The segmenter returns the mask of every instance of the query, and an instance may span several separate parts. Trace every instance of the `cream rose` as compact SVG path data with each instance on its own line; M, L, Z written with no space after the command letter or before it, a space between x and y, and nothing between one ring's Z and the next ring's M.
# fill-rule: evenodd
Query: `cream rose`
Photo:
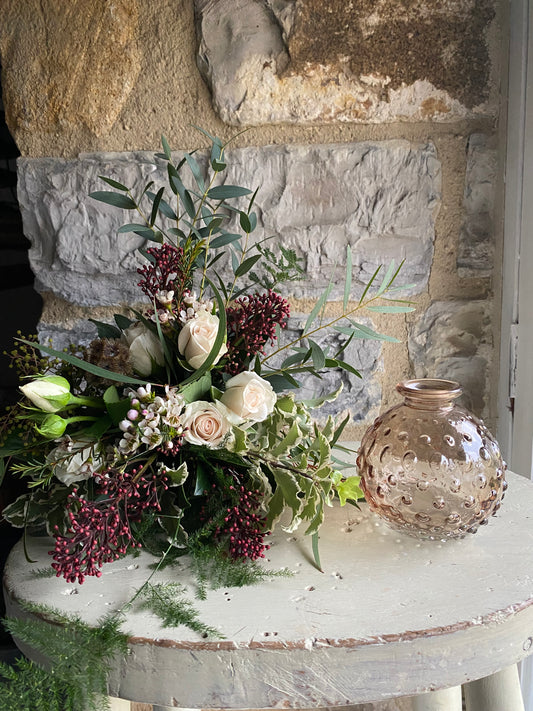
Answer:
M219 320L217 316L206 311L200 310L195 317L186 322L181 331L178 338L178 348L180 352L185 358L191 367L196 371L205 362L215 342L217 336L219 325ZM227 345L223 343L215 359L214 364L227 352Z
M247 371L238 374L227 381L225 391L221 397L221 402L231 411L243 420L251 423L263 421L273 411L276 400L276 395L270 383L259 376L254 372Z
M184 439L192 444L200 445L215 449L226 446L232 435L231 424L225 414L223 406L205 401L196 401L186 406L182 420L184 431Z
M164 355L161 343L154 333L141 323L137 323L124 330L124 337L129 347L129 355L132 366L137 373L143 376L147 376L151 375L155 367L164 365Z

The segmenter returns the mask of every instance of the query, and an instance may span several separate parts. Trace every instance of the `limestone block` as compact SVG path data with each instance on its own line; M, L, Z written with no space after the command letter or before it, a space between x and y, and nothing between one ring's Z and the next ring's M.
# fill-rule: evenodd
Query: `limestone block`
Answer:
M294 249L303 261L307 280L289 284L293 296L316 298L333 278L332 299L343 297L347 246L353 248L353 294L359 294L378 265L407 259L398 283L413 283L413 292L420 292L427 283L433 253L434 217L440 203L440 167L433 144L415 145L403 140L303 146L275 146L238 149L228 153L228 168L221 179L227 183L259 188L257 200L258 227L252 235L255 240L270 238L273 249L278 242ZM90 306L137 302L141 298L136 270L141 263L134 251L140 239L116 232L121 225L137 219L130 214L90 199L89 192L106 187L97 176L114 177L138 194L148 180L167 185L163 168L153 166L153 153L144 153L83 154L76 160L45 158L19 160L19 196L25 233L32 243L30 258L39 291L51 291L70 302ZM221 276L230 282L230 268L221 266Z
M76 0L64 3L59 0L6 0L2 5L2 22L0 26L0 53L2 57L2 84L8 124L12 133L37 133L62 131L68 125L83 125L96 136L106 134L114 124L134 86L141 67L142 56L138 45L139 13L137 0Z
M399 4L394 0L331 0L325 3L321 0L195 0L195 14L199 46L198 66L211 90L214 108L227 123L254 125L267 123L420 121L424 120L447 121L481 114L494 115L497 109L497 81L489 72L498 64L491 61L492 48L488 39L494 16L493 0L457 0L437 4L430 0Z
M497 152L490 145L488 136L481 134L474 134L469 138L467 150L467 161L463 204L465 215L459 238L457 263L459 274L465 276L478 276L489 275L493 268L494 236L494 208L497 174Z
M416 321L409 337L408 345L410 358L413 363L416 377L436 377L455 380L462 385L464 394L462 400L463 405L479 416L485 415L488 371L492 358L491 305L486 301L450 301L432 303L425 313Z
M40 343L50 346L56 350L61 351L73 344L84 346L88 346L97 336L97 330L95 325L91 322L84 319L80 319L68 325L46 323L41 321L38 326L37 330Z
M380 341L353 339L342 355L342 359L360 372L361 378L340 369L326 371L320 380L311 375L300 374L294 375L301 385L297 392L297 400L313 399L335 392L342 384L342 389L336 400L327 402L313 412L313 416L320 421L326 419L328 415L336 416L349 411L351 415L351 425L377 417L381 400L381 388L378 378L383 369L382 356L382 345ZM280 345L285 345L301 335L307 315L290 317L287 329L283 329ZM330 332L318 333L312 338L330 355L335 355L343 341L339 334ZM272 364L276 365L292 352L287 349L280 357L272 358ZM367 319L359 321L372 328Z

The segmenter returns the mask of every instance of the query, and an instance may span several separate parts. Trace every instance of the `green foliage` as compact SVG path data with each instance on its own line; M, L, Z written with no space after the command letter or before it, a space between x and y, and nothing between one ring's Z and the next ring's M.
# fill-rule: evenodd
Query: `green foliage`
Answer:
M160 618L165 627L177 627L183 625L200 634L204 637L224 638L218 630L205 624L199 619L199 615L192 603L186 596L186 588L178 583L159 583L154 585L148 584L142 590L138 607L142 610L148 610Z
M78 618L67 617L50 608L34 605L26 605L26 610L36 616L30 620L20 619L8 619L4 621L5 628L17 638L47 658L47 669L25 659L19 659L14 667L0 664L0 711L81 711L100 711L103 707L109 666L117 654L127 654L127 637L120 632L120 620L115 617L108 617L102 620L99 627L91 628Z
M201 545L197 539L191 541L190 551L191 555L191 569L196 579L197 587L196 595L200 599L205 599L209 589L215 590L224 587L240 587L258 584L276 577L285 577L290 576L290 572L286 569L275 571L263 569L258 563L242 559L234 560L228 557L222 546L216 547Z

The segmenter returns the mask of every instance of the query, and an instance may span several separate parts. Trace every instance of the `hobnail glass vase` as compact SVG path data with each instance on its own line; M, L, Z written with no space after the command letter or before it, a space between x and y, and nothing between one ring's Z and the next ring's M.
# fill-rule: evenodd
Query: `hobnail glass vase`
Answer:
M421 538L438 539L461 538L468 532L473 533L499 510L507 485L505 479L506 465L502 460L498 444L481 421L453 402L462 392L459 384L453 381L434 379L420 379L401 382L396 388L404 397L404 402L381 415L367 431L362 440L357 461L361 476L361 485L370 508L384 519L394 528Z

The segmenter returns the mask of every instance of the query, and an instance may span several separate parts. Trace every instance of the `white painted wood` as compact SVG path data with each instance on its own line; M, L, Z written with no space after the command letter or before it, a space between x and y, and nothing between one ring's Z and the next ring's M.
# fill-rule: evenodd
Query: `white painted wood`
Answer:
M503 266L502 283L502 304L498 427L497 434L504 456L512 468L532 478L533 418L530 413L530 404L533 399L533 385L531 367L533 360L533 336L530 325L533 296L533 285L530 276L533 271L532 214L533 174L531 164L533 156L533 14L530 10L528 0L511 0L509 22L509 58L507 92L508 104ZM533 657L529 657L519 666L526 711L533 711ZM517 329L520 335L516 352L515 389L515 417L509 409L509 382L512 376L510 346L513 329Z
M413 711L462 711L462 699L461 686L427 693L413 698L412 703L413 707Z
M518 672L515 664L502 670L489 677L478 680L465 685L465 696L467 711L524 711L524 706L522 698Z
M533 202L531 198L533 191L533 15L530 11L528 0L512 0L510 22L506 181L505 205L501 342L501 373L499 393L499 420L498 437L504 454L512 469L532 477L533 458L533 420L529 406L533 398L533 330L530 325L533 296ZM511 330L517 322L519 335L516 362L516 393L513 418L508 408L509 402L508 392L510 373L510 346Z
M131 711L131 705L130 701L122 699L115 697L108 697L109 707L109 711Z
M286 706L302 708L357 704L455 686L469 680L484 677L516 662L532 652L533 616L533 483L509 472L509 488L500 513L475 535L446 543L422 541L392 531L363 505L360 511L349 506L328 509L320 540L323 574L313 567L310 540L302 534L290 535L277 528L266 565L275 570L286 567L294 574L287 578L275 578L260 586L209 592L206 601L194 601L203 621L220 629L221 639L207 640L185 628L163 628L149 612L127 611L123 628L129 632L131 653L111 671L109 694L161 706L199 708L269 708ZM35 565L28 564L19 545L12 552L5 568L5 596L9 615L23 615L19 602L27 600L50 605L95 624L105 613L124 604L148 576L153 558L146 553L107 565L100 579L88 579L81 587L53 577L36 579L31 572L49 563L50 540L32 539L29 553ZM185 558L176 569L161 571L155 580L176 579L194 593Z

